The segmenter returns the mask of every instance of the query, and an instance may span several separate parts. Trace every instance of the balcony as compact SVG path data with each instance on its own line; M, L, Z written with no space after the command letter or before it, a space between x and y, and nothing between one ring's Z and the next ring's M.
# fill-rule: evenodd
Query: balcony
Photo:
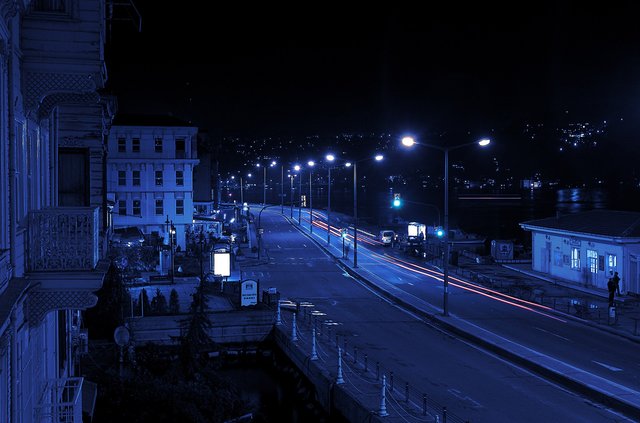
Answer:
M58 379L47 382L37 407L36 412L36 422L50 422L69 423L82 422L82 396L83 378L79 377Z
M48 208L30 212L28 224L28 251L27 268L28 272L93 271L98 263L99 257L99 207L58 207L56 208Z
M98 99L96 90L103 88L107 77L104 61L105 27L105 7L104 0L84 0L80 1L63 0L55 2L35 1L30 4L23 18L21 44L23 56L23 84L25 107L30 110L38 111L41 116L45 116L59 102L80 102Z

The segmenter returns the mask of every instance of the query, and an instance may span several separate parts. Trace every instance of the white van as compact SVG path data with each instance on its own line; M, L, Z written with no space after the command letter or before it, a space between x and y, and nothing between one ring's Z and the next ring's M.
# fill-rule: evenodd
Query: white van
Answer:
M384 246L391 246L395 235L394 231L390 230L383 230L379 232L378 240L381 241Z

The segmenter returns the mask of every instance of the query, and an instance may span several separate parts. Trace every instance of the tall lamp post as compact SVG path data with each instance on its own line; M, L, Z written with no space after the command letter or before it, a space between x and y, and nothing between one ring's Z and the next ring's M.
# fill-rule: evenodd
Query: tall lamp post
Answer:
M358 221L357 208L357 163L360 162L372 159L370 158L363 159L351 162L347 162L345 166L348 167L353 167L353 196L354 218L354 246L353 250L354 256L353 263L353 267L357 269L357 239L358 241L357 232L357 225ZM379 154L373 157L377 162L383 160L383 156Z
M416 144L437 149L444 152L444 228L445 254L443 266L443 284L444 288L443 307L443 316L449 316L448 305L448 282L450 246L449 237L449 225L448 220L449 216L449 212L448 162L449 151L463 147L477 144L482 147L489 145L491 141L488 139L481 139L481 140L450 147L445 147L423 143L417 143L413 137L407 136L402 139L402 145L406 147L411 147Z
M315 162L311 160L309 162L308 160L309 172L309 204L310 212L309 210L310 233L312 233L313 223L313 217L312 212L313 214L312 195L312 170L314 165L315 167Z
M281 201L281 213L283 216L284 212L284 186L283 188L284 180L284 166L285 165L281 164L281 191L280 195Z
M293 219L293 213L294 195L294 187L293 180L295 176L295 175L291 173L289 174L290 182L290 219Z
M328 167L328 180L327 203L327 245L330 245L331 227L330 221L331 205L331 170L332 166L330 164ZM328 162L332 163L335 159L335 156L332 154L327 154L325 158Z
M301 166L299 165L295 165L294 168L295 171L298 172L299 180L299 191L298 196L299 200L298 209L298 225L301 225L301 219L302 191L302 177Z
M174 284L175 282L174 278L175 266L175 250L174 252L175 239L176 229L171 220L170 227L170 237L171 259L171 283Z

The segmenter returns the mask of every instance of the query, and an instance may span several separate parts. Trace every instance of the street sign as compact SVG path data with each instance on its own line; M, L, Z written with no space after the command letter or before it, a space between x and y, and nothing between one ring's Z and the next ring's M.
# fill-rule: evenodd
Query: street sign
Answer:
M240 306L249 306L257 304L258 296L258 282L254 280L246 280L241 282L241 290Z

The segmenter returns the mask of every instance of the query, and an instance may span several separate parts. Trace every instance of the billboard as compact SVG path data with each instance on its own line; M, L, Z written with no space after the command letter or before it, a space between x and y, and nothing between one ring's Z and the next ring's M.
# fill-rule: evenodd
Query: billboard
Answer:
M227 277L230 276L231 265L230 254L229 252L211 252L212 261L211 266L213 270L214 275L217 276Z

